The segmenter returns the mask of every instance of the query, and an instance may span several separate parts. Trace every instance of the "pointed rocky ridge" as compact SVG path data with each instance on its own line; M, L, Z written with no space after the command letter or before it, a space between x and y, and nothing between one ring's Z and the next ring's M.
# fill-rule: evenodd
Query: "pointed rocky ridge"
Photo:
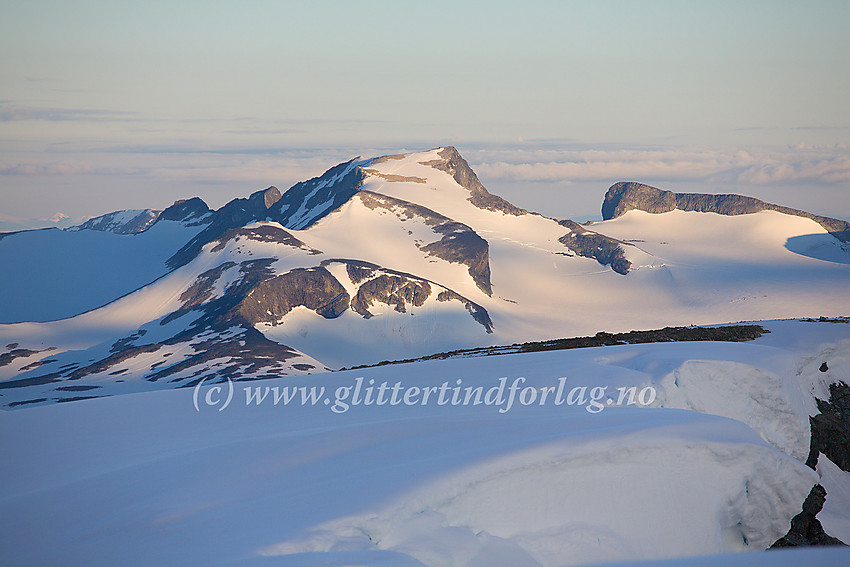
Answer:
M255 192L247 198L238 198L231 201L213 213L210 218L209 225L181 248L166 262L170 269L175 269L186 264L196 257L204 245L218 239L230 229L238 228L257 220L265 220L269 215L269 208L279 201L281 197L279 190L272 186L267 189Z
M470 191L471 195L468 200L477 207L486 210L497 211L516 216L527 214L525 210L515 206L504 199L488 192L468 163L453 146L447 146L438 151L442 159L423 162L424 164L449 173L459 185Z

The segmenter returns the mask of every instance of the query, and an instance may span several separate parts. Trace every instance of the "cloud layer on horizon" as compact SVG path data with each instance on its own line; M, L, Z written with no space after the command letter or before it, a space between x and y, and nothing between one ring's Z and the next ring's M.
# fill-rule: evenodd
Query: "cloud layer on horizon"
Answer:
M480 177L489 179L530 182L627 181L704 181L723 185L738 183L752 185L802 182L820 184L850 183L850 148L838 145L826 147L749 148L745 150L706 147L694 148L667 148L591 150L559 150L543 149L527 151L488 151L474 152L474 168Z
M519 142L510 145L466 144L459 140L391 147L318 147L310 149L274 149L273 145L175 143L171 146L153 145L122 146L81 143L55 146L46 151L25 150L0 153L0 191L7 196L5 215L40 221L2 222L2 231L20 227L55 226L45 220L59 209L75 220L125 208L164 208L176 199L198 195L216 209L232 199L275 184L282 192L296 183L319 175L331 167L356 156L370 157L426 149L431 146L455 144L488 189L523 207L558 216L593 217L597 212L602 193L617 181L636 181L675 191L746 194L772 202L839 217L850 217L846 193L850 185L850 148L843 146L746 147L605 146L588 149L579 142ZM44 210L45 199L50 200L52 210Z
M527 149L521 145L514 148L493 149L459 148L482 179L525 182L634 181L704 181L720 184L740 183L752 185L802 182L820 184L837 184L850 182L850 148L842 145L823 147L749 148L745 150L707 147L691 148L642 148L566 150L543 148ZM161 180L207 183L236 182L278 182L282 179L303 180L356 155L379 155L388 149L360 150L341 148L316 149L307 151L275 151L264 149L261 157L255 148L201 149L186 148L179 151L164 151L158 159L156 152L141 148L137 151L126 149L119 154L144 158L139 163L121 165L122 159L112 156L109 167L98 167L89 160L74 158L48 161L31 156L26 160L0 159L0 175L50 176L97 175L132 175Z

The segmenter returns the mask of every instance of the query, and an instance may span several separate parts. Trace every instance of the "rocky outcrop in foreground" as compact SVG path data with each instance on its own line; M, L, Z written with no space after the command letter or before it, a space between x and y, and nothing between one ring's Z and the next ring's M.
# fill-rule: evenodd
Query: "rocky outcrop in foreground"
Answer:
M830 398L826 400L816 399L818 408L821 413L811 418L811 439L810 450L806 465L816 470L819 457L823 454L844 471L850 472L850 386L842 382L830 384ZM822 509L828 494L822 485L815 485L803 505L800 513L791 520L791 528L785 536L773 544L770 549L785 547L831 545L847 545L840 540L827 534L816 516ZM821 373L828 371L828 365L825 361L820 368Z

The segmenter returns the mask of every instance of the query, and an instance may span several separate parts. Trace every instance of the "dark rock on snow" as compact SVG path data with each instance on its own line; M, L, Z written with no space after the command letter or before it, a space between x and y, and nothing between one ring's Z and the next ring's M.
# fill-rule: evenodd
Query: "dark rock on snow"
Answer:
M749 214L767 210L808 218L815 221L836 238L844 242L850 242L850 222L816 215L792 208L767 203L752 197L732 194L699 194L677 193L658 189L644 184L632 182L619 182L608 189L603 202L602 215L604 220L616 218L631 210L640 210L651 213L662 213L677 209L685 211L710 212L726 215L734 215Z
M811 546L846 545L842 541L826 534L820 522L816 516L822 509L826 499L826 490L819 484L814 486L804 503L801 512L791 520L791 528L788 533L772 545L769 549L774 549L786 547Z
M601 265L610 265L615 272L626 275L632 264L626 259L623 246L631 245L615 239L592 231L571 220L563 220L558 223L572 231L561 238L558 241L580 256L596 259Z

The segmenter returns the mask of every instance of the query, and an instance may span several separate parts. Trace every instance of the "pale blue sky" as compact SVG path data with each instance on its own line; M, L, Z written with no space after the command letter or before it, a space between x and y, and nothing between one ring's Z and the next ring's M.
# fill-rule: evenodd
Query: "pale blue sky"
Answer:
M850 2L251 2L155 2L3 1L0 23L0 217L48 217L59 210L75 218L127 207L164 207L177 198L199 194L214 206L272 183L283 188L355 154L456 145L478 171L486 186L522 204L561 216L594 214L607 186L623 177L711 191L736 190L784 199L787 204L850 214L850 111Z

